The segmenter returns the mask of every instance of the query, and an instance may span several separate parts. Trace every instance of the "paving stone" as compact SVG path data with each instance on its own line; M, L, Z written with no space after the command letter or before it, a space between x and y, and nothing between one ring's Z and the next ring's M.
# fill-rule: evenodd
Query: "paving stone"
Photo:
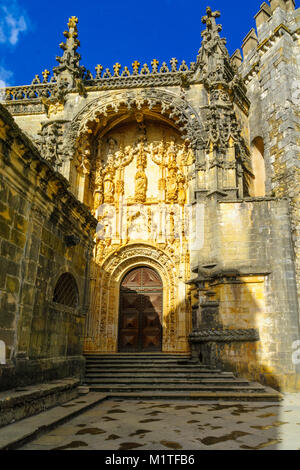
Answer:
M62 425L52 430L41 438L32 441L20 448L26 450L36 449L51 450L57 448L56 443L64 450L118 450L126 448L130 450L240 450L255 449L263 450L280 449L298 449L300 445L300 434L295 432L299 426L292 420L286 424L282 424L281 415L295 417L293 412L300 403L300 394L296 395L292 406L284 401L278 406L270 403L258 404L252 402L243 404L243 410L248 413L231 414L241 408L240 404L224 402L215 402L208 405L197 401L167 400L144 401L144 400L117 401L109 399L96 406L91 410L84 412ZM258 429L251 426L266 426L266 429ZM49 446L48 442L53 442L53 447ZM265 413L267 417L258 417ZM276 416L268 416L270 412ZM245 417L247 422L242 422Z

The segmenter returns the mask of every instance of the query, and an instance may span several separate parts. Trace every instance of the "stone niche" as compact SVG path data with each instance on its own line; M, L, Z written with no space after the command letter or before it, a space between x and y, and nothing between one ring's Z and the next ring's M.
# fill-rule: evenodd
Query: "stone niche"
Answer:
M66 180L52 169L18 127L5 109L0 106L0 315L0 342L4 342L6 346L5 359L1 357L0 374L0 389L8 389L17 386L70 376L80 376L83 370L82 343L85 319L88 307L88 285L89 267L96 221L85 207L69 192Z

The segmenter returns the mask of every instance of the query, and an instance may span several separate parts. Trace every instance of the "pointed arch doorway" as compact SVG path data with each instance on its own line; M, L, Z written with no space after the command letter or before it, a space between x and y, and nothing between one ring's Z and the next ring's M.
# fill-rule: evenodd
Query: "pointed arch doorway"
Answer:
M121 283L120 288L119 323L118 348L119 352L162 352L162 323L163 301L163 286L162 281L159 275L154 269L147 267L136 267L126 274Z

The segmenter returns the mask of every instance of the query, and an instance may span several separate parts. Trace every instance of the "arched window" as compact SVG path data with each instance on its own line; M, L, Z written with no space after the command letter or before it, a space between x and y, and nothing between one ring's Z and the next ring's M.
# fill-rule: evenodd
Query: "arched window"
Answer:
M264 149L264 143L262 137L256 137L252 142L252 164L254 176L253 187L252 192L254 197L261 197L265 196L265 172Z
M71 307L78 307L79 298L77 284L73 276L69 273L63 273L59 278L56 285L54 290L53 301L57 303Z

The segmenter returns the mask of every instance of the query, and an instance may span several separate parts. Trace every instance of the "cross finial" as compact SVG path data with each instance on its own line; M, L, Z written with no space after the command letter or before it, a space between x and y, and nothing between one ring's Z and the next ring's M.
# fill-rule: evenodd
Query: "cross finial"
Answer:
M133 73L136 74L138 74L139 70L140 64L137 60L135 60L132 65L133 69Z
M43 82L46 83L48 82L48 78L50 75L50 71L46 69L46 71L45 69L42 73L43 78Z
M74 16L73 16L70 18L69 19L68 25L69 29L74 28L76 28L78 22L78 18Z
M114 72L114 76L119 76L119 72L121 68L121 64L117 63L113 66Z
M216 24L216 18L220 17L221 15L220 11L218 11L212 12L211 8L207 6L206 10L207 16L203 16L202 19L202 23L205 24L206 24L208 30L209 30L212 32L219 32L222 30L222 26Z
M157 59L153 59L151 63L152 67L152 73L156 73L158 68L159 62Z
M177 70L177 66L178 60L176 58L172 58L170 61L171 66L171 70L174 72L178 71Z
M99 64L95 67L96 73L96 78L101 78L101 75L103 68L104 67L100 64Z

